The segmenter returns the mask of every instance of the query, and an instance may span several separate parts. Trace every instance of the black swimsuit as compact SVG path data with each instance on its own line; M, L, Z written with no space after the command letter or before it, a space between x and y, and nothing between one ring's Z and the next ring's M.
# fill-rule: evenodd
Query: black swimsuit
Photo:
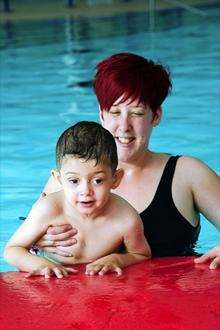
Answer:
M153 256L196 255L194 248L196 244L200 230L200 221L196 227L193 227L181 214L176 207L173 200L171 190L173 177L177 161L180 156L171 156L167 162L162 175L161 179L154 197L150 205L144 211L139 214L144 224L144 232L152 251Z

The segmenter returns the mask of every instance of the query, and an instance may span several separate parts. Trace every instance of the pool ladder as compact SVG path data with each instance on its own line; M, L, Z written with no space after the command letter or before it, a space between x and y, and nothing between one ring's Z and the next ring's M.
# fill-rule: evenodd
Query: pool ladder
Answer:
M166 2L170 3L174 5L182 8L194 14L195 14L206 17L208 15L202 10L201 10L177 0L163 0ZM149 0L149 27L151 31L154 30L155 24L155 10L156 0Z

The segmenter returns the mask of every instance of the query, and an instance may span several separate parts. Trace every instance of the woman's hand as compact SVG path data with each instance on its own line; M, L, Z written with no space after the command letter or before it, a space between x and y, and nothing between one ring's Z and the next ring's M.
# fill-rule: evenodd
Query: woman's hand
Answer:
M78 242L74 236L77 234L77 230L70 225L68 224L64 224L66 225L62 225L51 227L49 227L46 234L35 244L39 249L44 251L47 252L67 257L69 256L69 253L64 250L62 250L62 247L72 246Z
M209 266L209 268L213 270L214 269L218 269L216 268L220 267L220 246L217 246L215 247L204 254L202 256L195 259L194 258L194 262L198 264L206 262L212 260Z

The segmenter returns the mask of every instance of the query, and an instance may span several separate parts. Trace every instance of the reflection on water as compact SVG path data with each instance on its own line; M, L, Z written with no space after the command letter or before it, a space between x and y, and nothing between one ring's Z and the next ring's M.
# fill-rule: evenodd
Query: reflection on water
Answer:
M203 160L220 173L219 144L219 71L219 11L214 8L208 10L206 18L180 10L158 12L155 17L156 29L149 32L147 13L124 14L111 17L74 20L70 17L64 20L9 22L1 26L0 39L2 72L1 91L2 95L1 108L2 115L1 122L2 183L1 198L2 207L1 218L2 228L1 249L11 234L19 224L18 216L25 216L42 189L50 172L55 165L54 151L57 138L68 126L80 120L98 120L98 105L92 90L92 83L95 66L101 59L113 53L124 51L134 52L169 65L173 78L174 90L164 105L164 117L159 127L154 130L151 149L168 152L175 154L190 154ZM202 231L198 247L200 253L219 242L219 235L207 221L202 221ZM2 269L10 269L2 261Z

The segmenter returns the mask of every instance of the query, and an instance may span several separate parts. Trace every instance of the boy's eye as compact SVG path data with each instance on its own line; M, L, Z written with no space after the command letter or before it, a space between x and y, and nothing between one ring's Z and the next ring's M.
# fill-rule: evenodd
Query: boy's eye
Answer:
M94 184L98 185L102 183L103 183L103 179L99 178L97 178L93 180Z
M70 182L70 183L74 184L74 185L79 183L79 180L77 179L73 179L69 180Z

